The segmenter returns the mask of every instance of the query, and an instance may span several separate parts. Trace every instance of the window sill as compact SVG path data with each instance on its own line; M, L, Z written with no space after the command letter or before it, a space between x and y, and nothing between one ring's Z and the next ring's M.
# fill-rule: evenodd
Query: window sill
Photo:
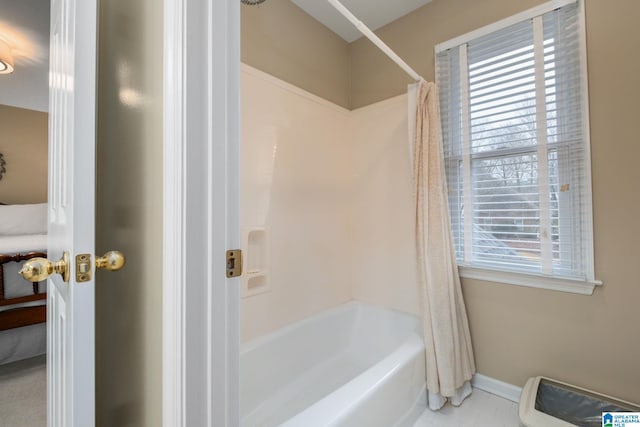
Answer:
M595 280L591 281L586 281L532 274L510 272L472 267L459 266L459 271L460 277L522 286L586 295L592 295L594 290L595 286L601 286L603 282Z

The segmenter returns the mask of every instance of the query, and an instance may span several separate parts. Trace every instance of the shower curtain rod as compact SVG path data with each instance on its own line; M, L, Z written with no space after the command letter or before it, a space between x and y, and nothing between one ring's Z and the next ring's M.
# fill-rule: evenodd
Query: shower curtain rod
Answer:
M327 0L330 4L342 14L346 18L365 36L387 55L392 60L406 72L417 82L424 79L414 70L374 33L361 21L356 17L338 0Z

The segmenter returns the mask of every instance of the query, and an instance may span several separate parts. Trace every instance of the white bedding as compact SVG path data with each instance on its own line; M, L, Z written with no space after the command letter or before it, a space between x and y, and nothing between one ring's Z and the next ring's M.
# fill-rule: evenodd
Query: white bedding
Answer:
M8 363L46 353L46 323L39 324L16 328L0 332L0 364ZM26 253L35 251L46 252L47 234L33 234L16 236L0 235L0 254ZM18 272L22 266L24 262L10 262L3 265L4 273L4 283L5 299L34 294L32 284L19 276ZM7 306L0 306L0 311L14 309L20 307L46 304L46 299L22 304ZM39 285L39 293L46 293L46 281Z
M47 203L41 203L39 204L26 204L0 205L0 217L3 221L0 221L0 235L4 236L9 235L15 236L35 234L47 234Z
M12 329L0 332L0 364L8 363L40 355L46 353L46 322Z
M17 236L9 235L0 235L0 254L12 254L18 252L24 253L34 251L45 251L47 247L47 234L30 234L28 235L21 235Z

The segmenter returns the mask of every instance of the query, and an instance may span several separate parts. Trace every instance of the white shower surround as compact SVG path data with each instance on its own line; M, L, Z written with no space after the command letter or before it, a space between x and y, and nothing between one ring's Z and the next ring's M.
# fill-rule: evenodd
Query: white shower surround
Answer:
M427 402L423 390L425 375L424 345L414 326L385 335L402 318L417 322L418 298L416 283L411 168L409 156L406 94L352 112L244 64L242 68L242 225L246 227L270 227L270 291L241 299L241 341L246 343L241 358L241 398L243 426L261 425L310 426L393 426L412 408L423 410ZM336 309L352 299L385 308L372 308L353 302ZM386 327L378 327L384 317L388 322Z
M416 317L395 311L352 302L282 329L244 345L241 354L241 425L245 427L262 426L304 427L353 426L383 427L412 425L424 409L425 399L425 361L419 321Z
M418 296L416 285L411 172L407 140L408 136L406 95L395 97L354 111L350 111L247 65L242 65L242 225L246 227L270 226L271 291L242 299L241 341L245 342L353 299L418 315Z

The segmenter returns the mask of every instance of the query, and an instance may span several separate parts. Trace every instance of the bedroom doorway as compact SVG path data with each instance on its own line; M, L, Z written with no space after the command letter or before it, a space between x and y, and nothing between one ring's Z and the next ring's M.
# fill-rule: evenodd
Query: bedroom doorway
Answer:
M5 261L21 264L15 267L26 281L19 284L31 290L31 294L4 299L6 330L13 334L12 365L5 369L9 372L0 390L8 395L2 398L1 419L5 426L91 427L95 422L95 331L94 266L117 271L124 263L114 255L94 259L95 237L95 178L97 30L97 0L77 2L73 0L2 0L3 16L11 20L0 22L0 82L2 95L12 95L31 105L41 98L41 109L49 108L44 153L28 150L26 167L34 175L39 160L48 165L43 172L46 177L46 203L31 203L17 199L3 209L5 216L2 220L5 236L12 238ZM40 327L45 324L46 357L16 351L32 341L32 334L24 333L25 328ZM46 251L33 249L44 246L35 236L44 238ZM42 352L42 335L34 351ZM16 136L9 143L23 143L21 136ZM31 87L41 87L37 93L29 93ZM6 125L17 129L17 121ZM17 193L24 196L26 190L22 187ZM3 276L2 284L10 281Z
M12 74L0 74L0 127L3 131L3 137L0 141L0 389L0 412L4 425L16 426L20 425L45 426L46 419L46 281L31 284L17 274L25 260L38 256L46 257L47 237L48 113L49 33L50 10L48 1L38 0L16 1L2 1L2 19L0 23L0 52L9 52L15 68Z
M136 416L159 421L152 425L190 425L182 414L213 420L213 425L237 425L238 343L238 278L226 277L225 250L240 247L238 201L238 151L239 3L222 0L207 2L184 0L167 0L164 4L164 44L161 37L150 38L137 24L127 28L123 23L149 24L149 16L159 9L148 2L101 2L110 13L101 13L101 32L103 24L111 41L129 62L114 61L101 67L115 81L102 87L115 97L111 106L101 98L105 122L111 123L110 130L123 126L123 116L130 119L143 110L142 118L126 129L131 155L110 149L98 154L111 157L112 174L134 161L151 158L156 161L148 168L161 173L158 179L149 180L150 173L144 172L141 182L125 182L127 189L144 189L139 201L147 210L133 210L130 203L112 204L121 187L103 185L102 194L106 206L99 206L105 232L118 239L133 237L146 242L137 254L122 246L130 257L126 270L127 279L110 283L128 291L132 297L123 308L116 290L107 295L105 280L98 286L118 309L98 313L108 325L102 332L119 345L98 363L103 385L98 381L102 421L98 425L138 425ZM132 352L119 341L123 330L144 334L128 367L135 368L118 376L104 367L104 359L130 356ZM210 358L221 362L208 365L205 373L185 355ZM159 75L165 90L134 91ZM159 222L164 235L151 228L161 242L153 247L148 234L150 222ZM156 64L149 57L162 58L163 54L150 55L159 45L164 55L183 59ZM159 247L165 260L159 280L149 280L149 271L158 272ZM14 5L27 4L33 0L0 0L5 22L5 10ZM143 285L154 292L152 304L140 298ZM149 203L149 191L160 188L160 203ZM88 422L49 424L88 427L94 424L90 416ZM164 104L164 119L147 111ZM74 366L94 362L94 357L78 357ZM110 142L115 137L104 129L99 137ZM158 152L160 141L165 141L161 159L150 155ZM201 57L207 51L207 61L186 61L187 55L191 58ZM162 316L157 318L139 316L158 311L160 305ZM77 8L85 7L95 0L75 1ZM105 393L106 388L114 384L121 393ZM164 128L158 134L148 131L163 122ZM164 399L164 405L146 405L157 401L154 393ZM6 412L0 409L0 420L7 421ZM192 268L198 263L212 268ZM206 75L201 71L207 66L212 67ZM162 301L155 298L161 288ZM38 427L37 423L28 422L29 427ZM222 76L213 81L209 75ZM151 73L148 65L156 65ZM164 69L164 77L156 71ZM116 56L107 52L107 59ZM209 14L210 20L200 19Z

